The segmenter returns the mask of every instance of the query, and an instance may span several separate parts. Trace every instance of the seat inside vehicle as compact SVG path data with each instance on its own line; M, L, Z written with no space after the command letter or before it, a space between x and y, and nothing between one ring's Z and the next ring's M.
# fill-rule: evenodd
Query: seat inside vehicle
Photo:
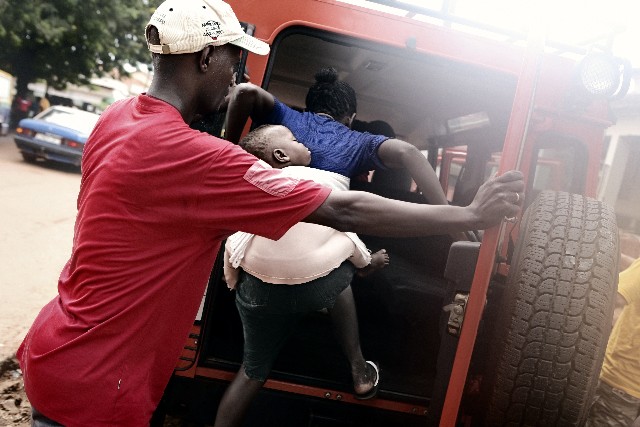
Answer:
M362 349L366 359L376 361L382 368L380 392L413 401L428 399L435 374L436 361L439 342L438 324L446 285L443 275L448 249L452 242L450 236L434 236L426 238L383 238L360 235L372 252L385 248L390 255L390 265L364 278L355 277L352 285L358 313ZM335 337L329 317L325 312L315 312L304 318L281 352L270 377L306 385L330 388L352 393L350 367ZM212 276L211 286L216 291L206 320L211 336L203 349L210 366L238 369L242 357L242 327L234 302L234 293L228 291L220 276ZM423 203L422 196L408 191L394 193L394 198ZM363 183L361 190L371 190L369 183Z

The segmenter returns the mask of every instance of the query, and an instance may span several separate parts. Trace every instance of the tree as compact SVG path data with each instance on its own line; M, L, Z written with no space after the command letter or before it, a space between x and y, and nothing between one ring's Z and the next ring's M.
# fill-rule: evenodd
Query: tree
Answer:
M28 83L41 79L54 88L63 89L67 83L86 84L92 77L106 74L114 70L127 74L123 68L126 63L151 62L144 37L144 28L151 14L162 0L0 0L0 68L16 76L16 89L19 94L26 92Z

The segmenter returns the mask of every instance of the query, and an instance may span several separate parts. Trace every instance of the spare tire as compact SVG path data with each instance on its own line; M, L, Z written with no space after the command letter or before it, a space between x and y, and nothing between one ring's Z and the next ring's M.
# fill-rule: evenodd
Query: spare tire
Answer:
M610 208L596 200L569 193L544 191L524 214L503 298L501 311L492 350L496 356L483 384L489 387L487 411L484 426L581 426L585 420L597 383L609 334L618 276L618 232L614 214Z

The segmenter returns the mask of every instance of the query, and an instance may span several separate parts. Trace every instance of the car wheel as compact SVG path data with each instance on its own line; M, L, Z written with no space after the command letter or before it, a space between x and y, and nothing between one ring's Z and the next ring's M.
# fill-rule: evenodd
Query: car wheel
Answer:
M34 163L37 161L37 157L33 154L28 153L24 152L21 152L22 156L24 161L30 163Z
M497 356L487 382L489 386L489 402L484 426L580 426L585 420L597 383L609 334L618 276L618 233L614 214L610 208L598 201L575 194L545 191L525 212L502 302L503 310L499 320L493 350Z

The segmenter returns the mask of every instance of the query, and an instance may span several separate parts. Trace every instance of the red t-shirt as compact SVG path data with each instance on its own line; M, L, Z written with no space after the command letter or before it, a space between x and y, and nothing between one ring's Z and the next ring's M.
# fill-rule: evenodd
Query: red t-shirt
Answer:
M331 191L310 182L280 177L280 171L266 167L236 145L189 128L175 108L165 102L143 95L113 104L102 116L85 147L72 253L59 278L59 295L43 308L18 351L28 397L32 405L47 417L68 426L120 426L147 425L170 377L196 314L221 240L238 230L278 239L293 225L315 210Z

